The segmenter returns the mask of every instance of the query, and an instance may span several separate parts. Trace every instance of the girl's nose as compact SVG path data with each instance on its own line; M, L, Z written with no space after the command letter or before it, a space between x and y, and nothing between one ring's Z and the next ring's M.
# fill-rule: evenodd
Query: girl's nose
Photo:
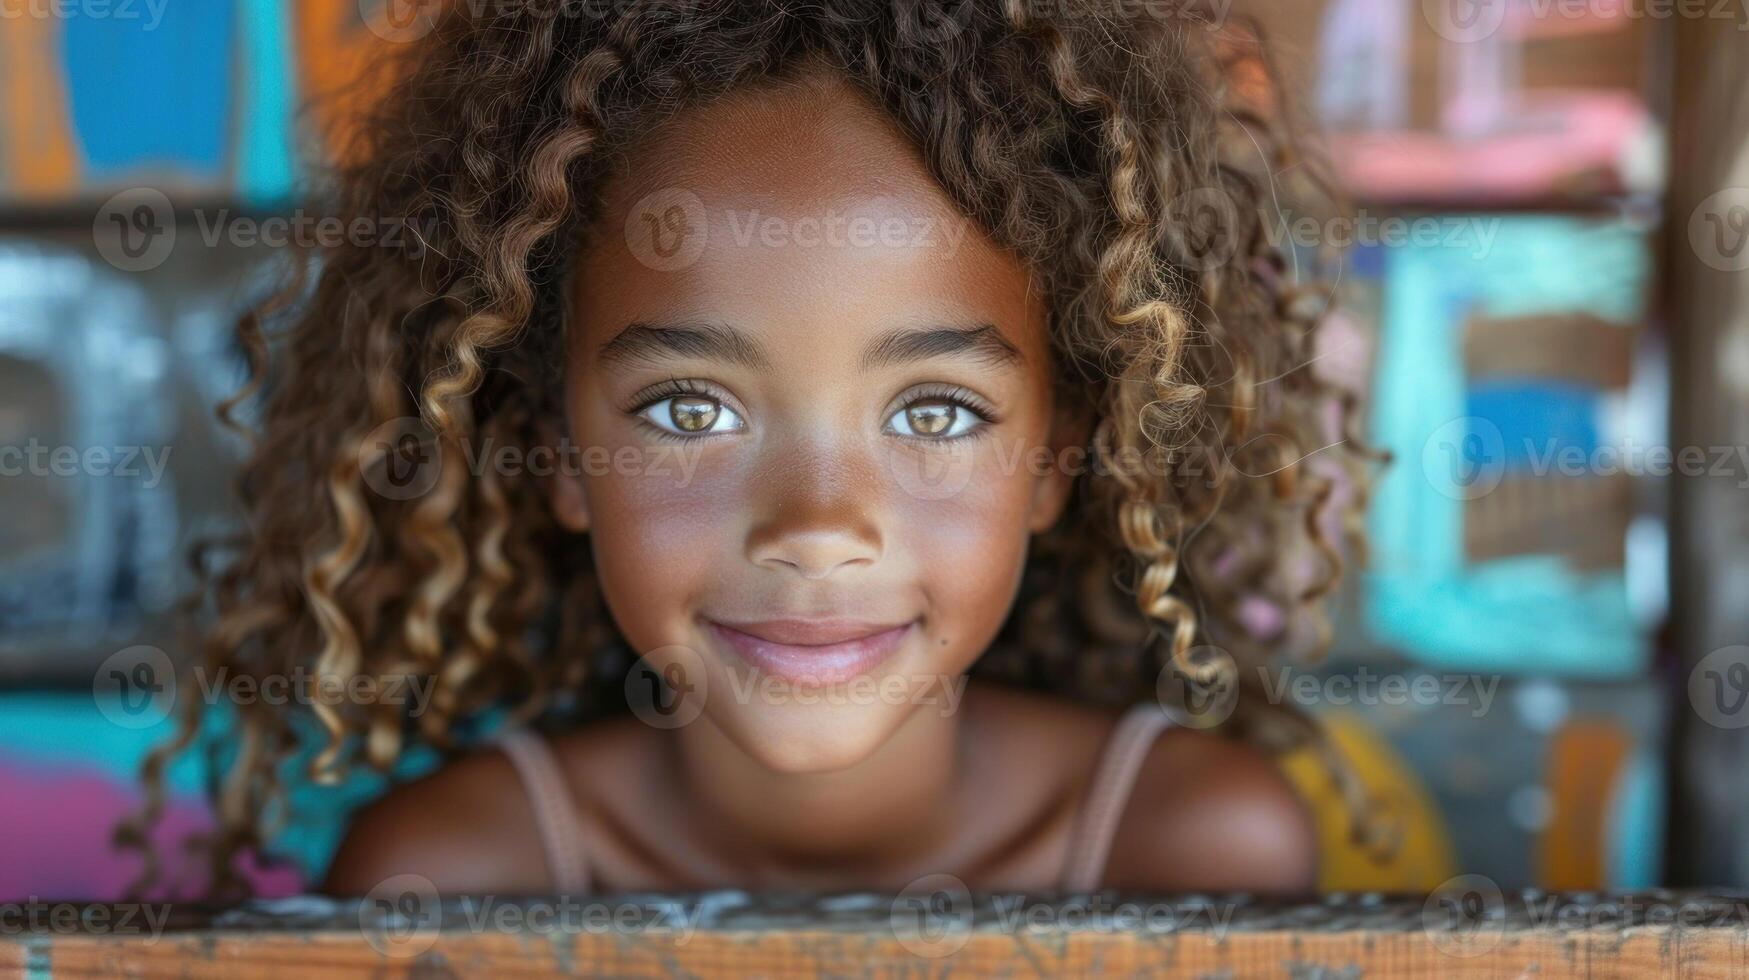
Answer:
M824 579L842 570L875 564L883 552L883 536L876 519L878 487L873 466L858 462L857 457L834 453L804 452L791 454L771 469L762 498L767 501L765 515L749 532L746 545L747 559L758 566L794 573L811 580Z

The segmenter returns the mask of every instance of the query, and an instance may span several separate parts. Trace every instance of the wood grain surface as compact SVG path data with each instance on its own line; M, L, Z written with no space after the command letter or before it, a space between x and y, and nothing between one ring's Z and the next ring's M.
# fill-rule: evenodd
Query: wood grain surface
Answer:
M235 907L17 904L0 908L0 974L36 978L152 976L175 977L720 976L1136 976L1344 978L1379 977L1733 977L1749 975L1749 895L1678 892L1502 896L1484 880L1458 880L1430 897L1335 896L1304 905L1253 902L1241 896L971 895L948 884L930 895L750 895L745 893L589 898L439 897L419 890L358 900L304 898L255 902Z

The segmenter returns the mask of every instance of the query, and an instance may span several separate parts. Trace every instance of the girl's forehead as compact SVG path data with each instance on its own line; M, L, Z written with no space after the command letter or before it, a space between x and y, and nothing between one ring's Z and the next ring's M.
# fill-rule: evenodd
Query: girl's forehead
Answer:
M603 190L605 209L620 218L640 200L661 189L680 188L723 207L755 206L806 213L869 199L944 218L964 220L945 190L930 173L918 149L890 117L840 77L817 72L798 80L743 90L683 111L635 141L623 156L621 170Z
M995 323L1025 350L1042 345L1037 305L1025 265L959 210L906 135L880 110L847 85L829 80L751 91L688 111L649 133L632 149L622 173L607 186L579 280L587 332L614 331L627 320L672 313L688 316L741 312L751 321L769 321L781 313L808 319L838 317L838 323L890 324L898 320L939 318Z

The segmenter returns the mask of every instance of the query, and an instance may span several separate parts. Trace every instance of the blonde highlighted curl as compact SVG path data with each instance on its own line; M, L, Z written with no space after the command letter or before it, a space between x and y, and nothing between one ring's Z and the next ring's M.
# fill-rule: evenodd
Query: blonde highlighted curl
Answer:
M557 526L536 481L467 467L464 445L533 448L562 416L563 284L607 174L654 124L729 92L831 68L893 117L958 206L1031 266L1049 302L1061 397L1093 419L1092 458L1064 520L1036 542L1009 624L977 673L1102 702L1148 700L1168 664L1195 678L1238 667L1239 708L1225 729L1279 749L1317 741L1317 729L1290 706L1244 695L1260 664L1324 645L1324 601L1351 555L1368 454L1347 432L1354 398L1308 368L1327 298L1267 236L1267 216L1288 184L1315 195L1326 185L1293 140L1257 33L1184 3L1068 0L525 2L453 4L426 37L398 48L336 168L331 206L342 219L397 220L420 236L417 249L350 243L304 257L309 274L238 325L253 380L219 412L258 405L252 453L239 477L245 530L200 552L197 661L207 670L260 677L312 670L327 681L414 676L434 684L430 707L416 718L399 704L232 705L237 731L215 776L216 830L205 842L215 893L237 892L236 855L263 847L284 802L284 760L313 747L312 778L333 781L359 760L387 771L413 740L458 750L490 710L529 720L576 719L614 706L631 656L607 615L584 542ZM443 462L435 484L414 500L392 500L368 488L360 454L379 425L414 415L429 426ZM163 766L198 738L205 705L187 696L179 734L146 762L147 807L119 836L146 851L143 833L161 810ZM1200 642L1227 652L1224 667L1193 655Z

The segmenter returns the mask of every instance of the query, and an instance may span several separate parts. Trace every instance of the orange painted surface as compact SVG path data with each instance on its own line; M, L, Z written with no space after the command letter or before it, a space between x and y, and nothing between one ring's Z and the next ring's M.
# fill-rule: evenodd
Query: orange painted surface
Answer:
M0 171L10 196L28 199L62 194L77 186L80 164L69 121L67 95L56 53L59 49L59 21L49 17L27 15L14 18L0 18L0 129L5 133L0 148Z
M390 10L411 10L420 18L433 17L442 0L394 0L381 4L362 4L357 0L297 0L293 8L299 95L309 107L308 119L322 148L332 156L340 157L351 135L348 119L373 96L381 78L372 75L388 55L395 54L397 42L389 39L402 35L412 38L417 32L385 20ZM373 20L364 20L368 9Z
M1539 838L1537 883L1548 889L1597 889L1605 886L1606 819L1613 790L1629 760L1633 746L1631 735L1612 723L1600 721L1577 721L1562 728L1550 742L1546 783L1552 802L1551 818Z

